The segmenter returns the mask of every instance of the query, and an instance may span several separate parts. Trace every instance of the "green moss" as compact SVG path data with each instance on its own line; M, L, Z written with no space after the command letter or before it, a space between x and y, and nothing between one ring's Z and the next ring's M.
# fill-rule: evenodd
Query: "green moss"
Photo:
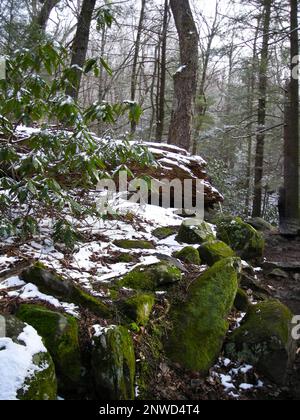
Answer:
M91 362L92 364L92 370L96 386L97 396L103 400L130 400L134 399L135 371L135 356L133 342L131 337L126 328L119 326L108 328L102 335L93 338L94 343Z
M141 346L143 356L137 366L137 376L136 380L139 390L139 400L151 400L155 399L155 394L154 396L152 385L155 381L157 377L157 368L165 358L164 353L163 340L164 330L165 326L155 324L152 327L148 334L143 335Z
M225 258L232 257L236 255L235 253L228 245L221 241L211 241L205 243L199 247L198 252L203 263L207 264L211 266L217 262Z
M121 307L124 314L139 325L145 326L148 322L155 302L154 296L149 294L138 294L138 295L131 297L121 303Z
M265 243L264 239L261 233L256 231L252 226L244 222L239 218L225 217L219 219L217 223L218 238L227 244L235 251L236 251L241 258L248 260L259 258L263 257Z
M116 260L117 263L130 263L135 261L135 260L134 256L128 253L123 253L119 255Z
M50 353L38 353L33 357L33 361L35 365L39 367L39 371L38 371L32 376L26 380L24 386L17 393L17 398L20 400L30 401L35 400L57 400L57 385L54 364L49 354Z
M109 298L114 301L115 300L117 300L119 296L119 294L118 290L117 290L110 288L109 291Z
M237 292L236 298L234 303L234 307L239 311L243 312L247 312L248 308L249 308L250 304L249 298L247 294L244 290L239 288Z
M88 309L96 315L102 317L109 318L111 315L110 309L105 304L95 297L88 294L78 287L74 285L73 281L62 277L56 274L55 272L42 268L40 263L36 263L35 265L23 271L20 277L26 282L35 284L42 293L49 294L64 301L76 304Z
M292 363L295 352L293 351L292 338L290 332L292 314L288 308L278 301L274 300L270 300L251 307L243 321L242 326L233 332L226 347L226 354L230 357L246 362L255 366L264 374L277 383L282 384L285 380L288 366Z
M178 230L178 228L176 227L162 227L155 229L151 234L161 240L165 239L173 235L177 234Z
M176 241L189 244L201 244L210 240L214 240L215 236L211 225L205 222L200 222L196 219L186 219L180 227L179 232L176 238Z
M96 315L103 318L110 318L112 315L110 308L105 304L102 302L97 298L87 293L81 289L75 286L73 292L71 296L71 301L87 309L88 309Z
M154 244L153 246L152 242L140 240L117 240L112 243L116 246L123 249L155 249Z
M201 264L201 260L198 251L194 248L190 246L191 247L186 247L184 248L180 251L174 253L173 256L183 262L189 264L199 265Z
M175 362L180 363L183 367L193 371L199 371L205 373L210 369L219 355L223 344L224 339L229 327L227 319L233 305L238 286L238 271L240 264L240 260L235 258L228 258L220 261L202 275L190 286L187 298L185 303L172 307L170 313L170 317L173 323L173 327L166 341L166 351L170 358Z
M41 306L29 304L24 304L19 307L17 314L18 318L34 327L43 339L47 348L51 355L56 367L61 388L65 390L76 388L81 378L81 370L80 351L78 337L78 327L77 320L70 316L51 311Z
M163 262L148 266L142 266L135 269L126 275L118 284L118 288L125 287L130 288L135 290L154 291L164 286L176 283L182 279L182 275L180 270L178 268L167 262Z

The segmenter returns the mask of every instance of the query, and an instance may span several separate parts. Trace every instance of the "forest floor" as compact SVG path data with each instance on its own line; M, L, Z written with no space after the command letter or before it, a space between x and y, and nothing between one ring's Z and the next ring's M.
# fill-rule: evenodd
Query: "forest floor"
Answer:
M128 213L120 219L97 222L89 225L87 239L72 256L68 257L48 243L48 220L44 220L45 228L41 237L25 244L17 245L10 243L0 250L0 268L8 266L17 267L15 272L8 268L8 276L17 276L20 269L17 263L28 265L37 259L58 273L71 278L80 285L101 298L108 299L105 290L99 284L121 276L132 269L138 264L152 264L159 261L158 257L171 258L174 251L181 249L183 245L176 242L174 235L164 240L159 240L152 235L153 230L161 225L178 227L183 221L168 210L148 206L139 214ZM226 358L221 354L217 364L212 368L207 378L198 374L184 371L178 366L171 365L162 354L158 364L153 360L155 374L147 388L152 391L148 398L160 400L273 400L281 399L290 400L300 400L300 354L299 354L285 387L279 387L261 375L251 366L237 363ZM287 239L275 233L267 233L266 238L265 262L254 268L253 278L271 296L280 300L290 308L294 315L300 315L300 239ZM73 305L60 302L50 296L41 294L34 285L26 285L17 277L12 277L8 283L4 282L0 288L0 313L14 313L15 306L22 302L30 300L39 301L53 309L77 315L79 309ZM125 237L137 240L147 240L155 243L155 250L130 251L135 260L131 263L116 263L121 251L112 242ZM137 365L144 355L151 365L151 353L147 347L147 336L151 337L151 328L146 328L141 335L137 334L134 338L137 346ZM81 312L79 317L82 325L81 331L88 331L87 327L100 322L99 320L87 318L86 314ZM231 331L238 326L245 314L233 311L230 318L231 324ZM158 304L153 315L154 319L162 314L164 307ZM269 276L274 268L279 269L279 276ZM189 269L189 275L192 279L200 274ZM80 341L86 342L84 334Z

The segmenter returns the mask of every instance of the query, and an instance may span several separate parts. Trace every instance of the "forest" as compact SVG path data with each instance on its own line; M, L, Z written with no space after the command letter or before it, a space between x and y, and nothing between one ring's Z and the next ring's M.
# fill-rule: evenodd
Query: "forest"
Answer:
M200 415L203 400L300 400L300 174L299 79L300 73L299 0L0 0L0 400L29 400L96 401L103 405L97 413L132 417L142 401L173 401L174 405L144 406L145 415ZM119 408L112 404L123 401Z

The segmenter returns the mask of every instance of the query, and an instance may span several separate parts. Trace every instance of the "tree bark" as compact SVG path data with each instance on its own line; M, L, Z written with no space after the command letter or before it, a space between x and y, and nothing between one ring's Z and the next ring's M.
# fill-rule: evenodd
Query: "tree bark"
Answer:
M74 85L67 90L67 94L76 100L78 97L80 86L82 73L80 70L84 65L86 58L88 47L90 31L91 23L96 2L96 0L83 0L82 6L78 21L77 28L75 36L72 47L72 53L71 66L78 66L79 68L74 69L76 76L76 80Z
M136 98L137 83L138 75L138 62L141 43L141 39L142 35L144 19L145 19L146 0L141 0L141 9L139 22L137 31L137 35L135 43L133 65L131 79L131 101L135 102ZM136 122L132 121L131 126L131 134L134 135L136 131Z
M47 1L43 1L43 4L41 9L36 19L36 24L40 27L42 31L46 31L45 30L52 11L60 1L61 0L45 0Z
M179 38L181 66L174 76L174 100L170 127L169 132L169 143L173 144L190 151L192 144L192 128L197 87L197 77L199 57L198 46L198 34L190 5L188 0L171 0L170 4L174 18Z
M169 8L169 0L165 0L164 12L162 34L161 57L160 64L159 93L158 107L157 116L156 135L156 139L158 142L162 142L163 134L164 130L165 114L165 100L166 80L166 76L167 70L166 66L167 62L167 41L169 18L170 13Z
M271 12L272 0L264 0L263 35L263 41L259 72L259 92L258 115L258 131L259 133L256 138L255 174L254 187L253 217L261 217L262 203L262 186L264 170L264 155L265 133L260 133L265 126L266 120L267 92L268 77L267 76L269 57L270 24L271 20Z
M287 90L286 98L285 117L284 144L284 215L281 227L282 233L298 233L300 229L300 212L299 207L300 203L299 196L299 110L299 80L298 76L294 70L295 64L293 58L299 56L299 45L297 0L290 0L291 12L290 23L291 21L291 32L290 36L291 48L291 75Z
M260 19L258 18L255 34L253 46L253 53L250 68L250 77L247 94L248 98L247 105L248 113L251 120L254 112L254 99L255 83L257 72L257 44L259 28ZM247 218L251 213L251 209L252 181L252 172L253 136L252 137L253 129L253 124L251 121L248 126L248 142L247 159L246 182L246 189L245 210Z

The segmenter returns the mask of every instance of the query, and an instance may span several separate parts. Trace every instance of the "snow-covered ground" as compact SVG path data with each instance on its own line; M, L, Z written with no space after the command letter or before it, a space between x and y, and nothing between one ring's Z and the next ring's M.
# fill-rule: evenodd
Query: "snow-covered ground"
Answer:
M46 218L42 222L41 234L25 244L21 244L14 249L15 257L4 253L0 258L0 292L7 292L10 297L18 297L22 299L33 299L45 301L56 307L64 308L69 313L77 314L74 306L61 302L54 298L40 293L34 284L25 284L15 275L8 277L4 274L24 260L38 260L47 267L54 270L58 273L75 281L95 295L101 296L101 292L93 290L100 283L110 283L110 281L123 275L139 265L149 265L160 261L156 255L171 256L174 251L181 249L182 245L175 241L175 235L159 241L152 233L157 227L172 226L179 226L182 222L182 218L176 215L174 210L147 205L142 207L136 204L124 202L122 214L130 214L134 217L112 220L94 219L90 217L80 221L76 221L78 228L90 239L86 242L78 244L72 255L67 255L52 242L51 235L51 220ZM112 242L120 239L152 241L156 249L130 250L130 254L138 256L134 263L108 263L108 259L117 252L129 252L116 246ZM7 243L3 242L3 246L11 243L11 239Z

